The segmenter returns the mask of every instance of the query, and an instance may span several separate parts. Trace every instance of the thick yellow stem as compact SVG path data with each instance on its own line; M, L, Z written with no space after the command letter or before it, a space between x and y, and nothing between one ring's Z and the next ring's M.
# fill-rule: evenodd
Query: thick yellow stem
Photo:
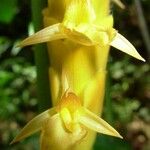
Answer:
M56 105L62 94L65 83L63 76L67 76L66 77L68 81L69 88L73 91L79 96L82 101L83 105L95 113L101 115L102 110L103 106L103 102L105 85L106 67L109 50L109 46L102 46L104 47L96 46L83 46L79 44L73 42L68 39L64 40L59 40L52 42L48 43L48 47L49 57L51 63L50 70L51 90L53 105ZM65 9L66 5L60 0L56 6L56 1L51 0L53 1L49 1L49 5L47 9L44 10L44 19L45 27L61 21L64 19ZM97 17L94 22L98 25L102 18L103 19L108 16L109 12L109 0L92 0L91 3L95 11L96 17ZM81 150L85 149L87 150L91 150L96 137L96 133L92 131L88 131L88 135L84 138L82 142L78 143L74 148L76 150ZM107 26L112 27L112 22L108 23L107 22ZM57 12L53 10L54 6Z

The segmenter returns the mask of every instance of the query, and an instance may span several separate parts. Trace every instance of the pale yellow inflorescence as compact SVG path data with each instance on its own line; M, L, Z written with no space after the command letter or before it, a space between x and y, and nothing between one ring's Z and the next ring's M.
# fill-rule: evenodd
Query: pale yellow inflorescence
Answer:
M46 150L50 149L57 150L69 150L71 149L80 150L84 149L89 150L91 149L96 135L96 132L122 138L118 132L106 122L97 115L102 112L104 91L105 84L106 68L107 59L109 50L109 46L113 46L119 50L128 54L140 60L145 61L130 42L113 28L113 17L109 13L109 0L58 0L57 2L54 0L48 0L48 8L44 10L44 20L47 27L34 34L21 42L19 46L25 46L44 42L48 42L48 49L51 61L51 65L49 70L50 74L53 108L50 109L42 113L33 119L24 127L20 133L12 142L13 143L19 141L36 132L41 130L41 150ZM124 8L124 5L118 0L112 0L121 7Z

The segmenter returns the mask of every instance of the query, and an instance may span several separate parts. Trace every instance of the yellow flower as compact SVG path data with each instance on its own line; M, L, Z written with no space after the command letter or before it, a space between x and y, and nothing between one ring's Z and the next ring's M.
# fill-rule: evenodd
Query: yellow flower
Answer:
M139 54L131 43L124 37L120 34L119 34L117 30L112 27L113 22L113 18L110 14L104 17L100 17L100 16L96 14L97 9L94 9L94 5L96 2L95 3L90 1L91 0L83 0L81 1L77 0L73 0L71 1L67 1L66 4L66 9L62 22L53 25L45 28L31 36L21 42L19 46L25 46L44 42L48 42L61 39L68 39L73 41L76 43L87 46L98 46L103 47L109 45L114 47L140 60L145 61Z
M120 134L112 127L105 121L81 105L81 103L80 99L76 96L74 92L67 90L62 97L57 106L50 109L42 113L33 119L24 127L20 133L12 142L13 143L17 142L38 131L41 131L41 149L50 149L61 150L73 147L83 139L87 136L89 130L92 130L100 133L118 137L122 138Z
M119 34L117 30L113 28L113 18L109 13L109 0L58 0L57 2L54 0L48 0L48 7L44 11L44 23L47 27L38 32L21 42L19 46L25 46L44 42L48 42L48 52L50 60L50 66L49 71L53 108L49 109L33 119L26 125L18 136L14 139L12 143L16 142L30 135L35 132L40 130L42 131L41 138L41 150L53 149L58 150L72 149L72 147L77 147L76 150L83 150L81 149L91 150L96 136L95 131L101 133L119 137L121 137L118 132L102 119L95 115L102 113L104 90L105 85L106 67L107 59L110 45L140 60L145 61L139 54L131 43L126 38ZM119 0L112 0L120 4L121 4ZM70 88L72 92L65 90Z

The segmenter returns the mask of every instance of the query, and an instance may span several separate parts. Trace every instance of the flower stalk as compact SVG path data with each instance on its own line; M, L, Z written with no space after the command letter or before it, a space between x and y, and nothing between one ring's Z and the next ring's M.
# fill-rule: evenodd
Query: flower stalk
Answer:
M34 56L36 68L37 76L37 94L38 104L40 112L46 109L48 109L51 104L50 101L50 89L49 85L47 81L49 80L48 72L49 64L49 59L47 56L47 51L46 44L38 44L33 47L34 52ZM43 27L43 17L41 12L46 5L46 0L33 0L31 1L32 11L32 18L34 26L35 32L36 32L42 29ZM43 58L40 57L43 56Z

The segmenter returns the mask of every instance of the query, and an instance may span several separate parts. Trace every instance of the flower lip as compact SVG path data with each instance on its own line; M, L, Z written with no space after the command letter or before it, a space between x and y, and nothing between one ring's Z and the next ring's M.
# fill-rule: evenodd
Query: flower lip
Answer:
M71 113L75 112L75 111L81 107L81 103L79 98L72 92L70 92L67 90L62 97L59 103L58 104L57 108L56 108L59 113L63 108L67 108L70 112Z

